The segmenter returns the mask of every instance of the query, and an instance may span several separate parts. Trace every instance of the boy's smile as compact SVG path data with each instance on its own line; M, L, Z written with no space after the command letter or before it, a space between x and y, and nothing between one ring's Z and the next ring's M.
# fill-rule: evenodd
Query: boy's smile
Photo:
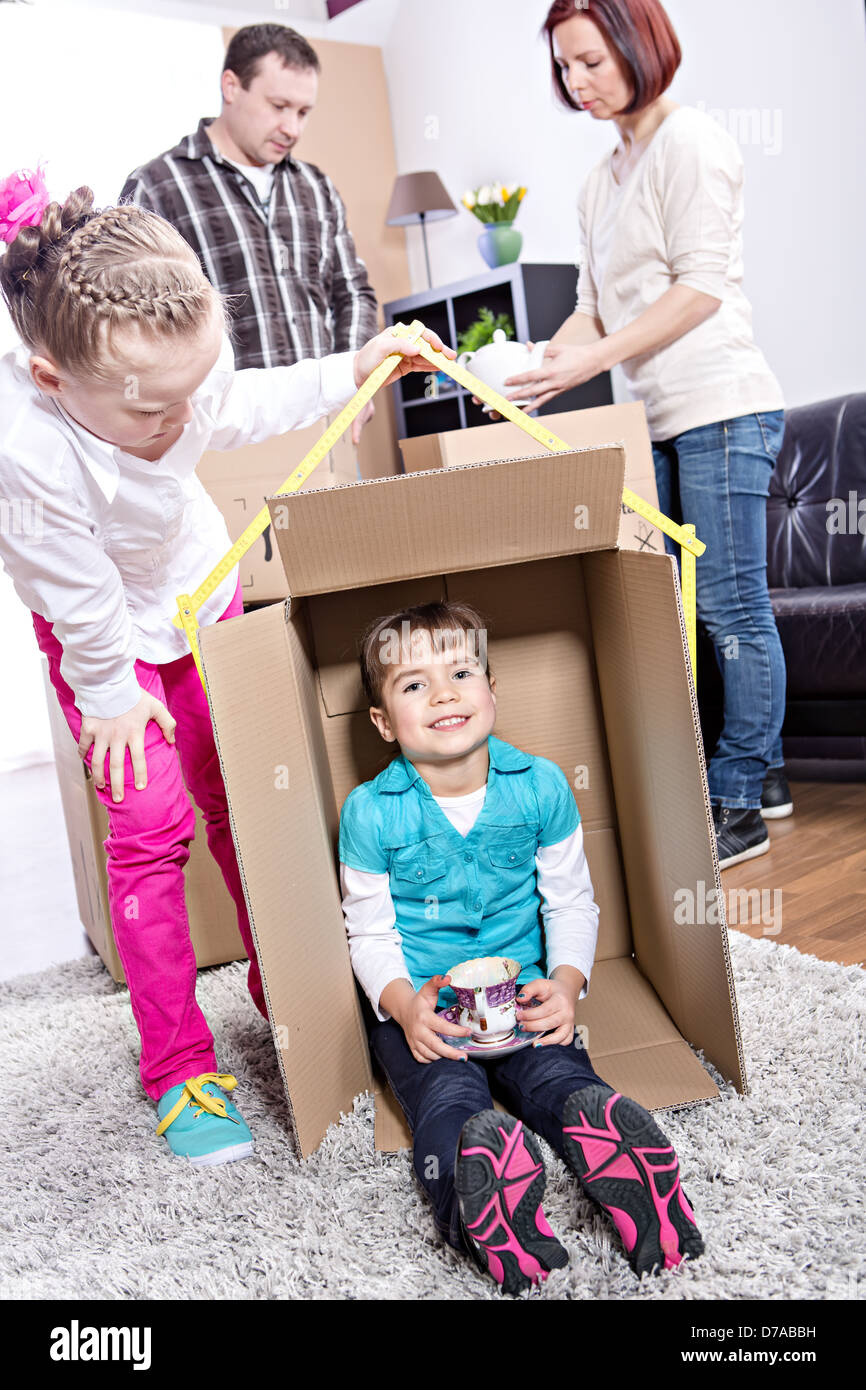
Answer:
M448 731L452 729L460 728L464 727L469 716L463 715L455 715L440 719L433 723L430 727L438 731Z

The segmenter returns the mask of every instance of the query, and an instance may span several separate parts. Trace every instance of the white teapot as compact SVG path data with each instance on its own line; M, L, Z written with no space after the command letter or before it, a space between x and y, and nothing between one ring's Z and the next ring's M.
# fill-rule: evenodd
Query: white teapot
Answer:
M536 343L532 349L523 343L507 339L503 329L496 329L493 335L493 341L474 352L464 352L458 356L457 363L472 371L479 379L502 395L507 396L511 388L506 388L504 383L507 378L540 367L549 340ZM512 404L521 405L526 401L516 401Z

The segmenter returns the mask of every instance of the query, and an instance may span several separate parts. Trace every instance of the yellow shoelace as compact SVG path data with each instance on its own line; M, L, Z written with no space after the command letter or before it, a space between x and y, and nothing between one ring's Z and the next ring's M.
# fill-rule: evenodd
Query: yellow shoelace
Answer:
M225 1099L221 1096L214 1096L202 1089L205 1084L212 1083L227 1091L233 1090L237 1084L236 1078L229 1074L219 1074L214 1072L202 1074L186 1081L180 1097L174 1106L159 1123L156 1133L161 1136L187 1105L196 1106L195 1117L205 1112L239 1123L233 1116L227 1115Z

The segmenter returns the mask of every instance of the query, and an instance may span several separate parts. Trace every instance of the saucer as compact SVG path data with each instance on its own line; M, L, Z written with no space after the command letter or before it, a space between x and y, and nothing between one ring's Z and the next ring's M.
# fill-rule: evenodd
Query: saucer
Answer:
M455 1037L448 1035L439 1035L449 1044L473 1057L499 1057L532 1045L542 1035L536 1032L527 1032L519 1024L509 1037L502 1042L495 1045L487 1043L478 1043L471 1037ZM454 1005L436 1012L449 1023L458 1023L460 1011L459 1006Z

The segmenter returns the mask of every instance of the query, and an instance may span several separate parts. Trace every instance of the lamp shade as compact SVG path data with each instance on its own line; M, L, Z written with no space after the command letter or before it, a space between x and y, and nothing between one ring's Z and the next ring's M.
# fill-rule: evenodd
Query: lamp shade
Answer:
M386 225L404 226L416 223L443 219L457 214L457 210L438 175L433 170L397 176L386 218Z

